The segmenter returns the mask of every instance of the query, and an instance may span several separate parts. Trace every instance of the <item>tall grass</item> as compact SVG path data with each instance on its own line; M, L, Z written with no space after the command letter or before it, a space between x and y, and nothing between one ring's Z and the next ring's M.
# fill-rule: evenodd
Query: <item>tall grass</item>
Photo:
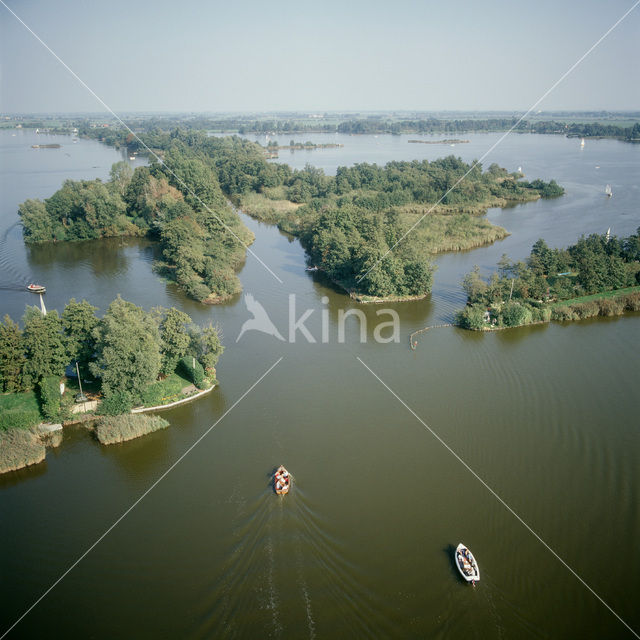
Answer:
M18 429L5 432L0 431L0 473L11 471L33 464L41 462L45 457L45 447L41 440L33 433L29 430Z
M95 430L98 440L103 444L112 444L126 441L151 433L157 430L165 428L169 426L169 422L158 416L152 416L137 414L124 414L126 415L102 417L97 423Z

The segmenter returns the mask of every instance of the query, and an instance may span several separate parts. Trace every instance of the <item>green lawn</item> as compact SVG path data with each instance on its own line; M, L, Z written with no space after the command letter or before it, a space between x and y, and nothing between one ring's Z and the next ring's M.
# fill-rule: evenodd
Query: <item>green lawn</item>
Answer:
M34 410L39 412L40 408L39 402L35 390L23 393L13 393L0 395L0 412L14 409L25 410Z
M182 398L181 390L186 387L192 384L189 380L175 373L173 373L163 380L151 384L142 394L143 405L148 407L168 404Z
M15 428L25 428L39 423L42 419L39 402L36 394L33 390L25 393L5 394L0 395L0 430L7 430Z
M565 306L587 302L598 299L605 298L616 297L636 292L640 292L640 286L635 286L594 294L570 299L557 301L551 305L552 307Z

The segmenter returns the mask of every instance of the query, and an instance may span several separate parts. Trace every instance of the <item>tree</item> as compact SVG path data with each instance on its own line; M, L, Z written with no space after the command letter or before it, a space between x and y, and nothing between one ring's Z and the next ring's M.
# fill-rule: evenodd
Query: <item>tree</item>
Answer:
M191 319L187 314L172 307L170 310L164 310L164 316L160 323L161 352L162 356L161 373L166 376L174 372L180 358L187 354L190 345L191 339L186 327L191 323Z
M57 376L46 376L40 379L38 387L40 397L42 412L45 417L50 420L57 420L60 415L60 405L61 401L60 386L60 378Z
M110 179L118 194L122 197L124 196L126 189L130 182L133 176L133 170L129 163L125 161L120 161L112 165L110 172Z
M19 205L19 213L22 223L25 242L32 243L46 242L52 240L52 222L45 205L42 201L35 199L29 199Z
M3 323L0 323L0 390L7 392L16 392L22 390L22 377L25 360L23 353L22 343L22 334L17 323L13 322L9 316L5 315Z
M224 349L221 343L219 329L211 324L202 329L196 325L191 325L188 329L191 340L188 353L193 354L204 367L209 376L215 374L215 366Z
M483 296L487 293L488 288L487 284L480 275L480 270L478 265L474 265L473 271L467 274L462 281L462 286L466 294L467 294L468 302L472 304L483 300Z
M62 323L56 311L50 311L44 316L37 307L28 307L23 319L24 326L23 337L23 345L26 361L24 368L25 379L29 382L29 386L45 376L62 376L69 361L67 351L64 344L62 332Z
M88 363L93 359L95 349L95 339L92 333L99 321L95 315L96 308L84 300L78 303L73 297L67 304L62 314L62 323L65 335L65 344L69 359L77 362L83 378L89 371Z
M161 341L158 326L152 315L134 304L126 301L119 296L110 305L105 315L92 332L96 342L96 361L89 364L92 374L102 379L102 389L106 396L116 392L130 392L133 397L137 399L146 386L157 379L162 360L160 350Z

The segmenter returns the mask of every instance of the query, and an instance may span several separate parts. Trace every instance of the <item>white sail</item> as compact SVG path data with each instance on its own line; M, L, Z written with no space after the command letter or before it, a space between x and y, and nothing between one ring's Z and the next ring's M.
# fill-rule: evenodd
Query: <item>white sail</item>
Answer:
M609 184L607 184L605 188L605 194L610 197L611 195L612 197L612 192L611 185Z
M580 146L583 147L585 146L585 141L583 137L581 140Z

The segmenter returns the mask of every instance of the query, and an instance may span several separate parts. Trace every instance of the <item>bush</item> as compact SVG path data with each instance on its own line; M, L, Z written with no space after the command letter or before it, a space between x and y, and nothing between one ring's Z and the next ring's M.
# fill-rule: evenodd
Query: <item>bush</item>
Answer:
M640 311L640 292L633 292L624 297L625 309L631 311Z
M12 429L25 429L35 425L41 422L41 416L38 411L21 409L18 408L14 409L7 409L0 412L0 431L8 431Z
M551 308L547 307L539 307L530 309L532 316L532 322L549 322L551 318L552 313Z
M580 319L584 319L597 316L600 312L600 308L597 302L592 301L582 303L573 305L570 307L576 317Z
M99 412L103 415L112 416L116 416L128 413L133 405L133 396L127 391L117 391L109 394L105 397L99 406Z
M532 313L528 308L515 301L508 301L503 307L501 311L502 320L505 326L510 327L514 327L530 323L532 319Z
M184 376L189 380L197 387L201 389L204 388L204 377L205 379L204 369L201 363L193 357L186 355L179 362L177 370L178 373Z
M558 321L570 321L575 319L575 315L573 311L567 306L557 306L552 309L551 318Z
M471 306L466 306L463 310L458 312L456 316L456 324L464 328L474 330L482 330L489 326L484 320L486 308L483 304L475 304Z
M59 418L60 414L60 403L61 399L60 388L60 379L56 376L46 376L41 379L39 385L39 392L42 412L45 417L50 420L55 420Z
M612 316L621 315L624 310L625 304L623 300L619 298L602 298L597 301L599 307L599 311L600 315L605 316Z

